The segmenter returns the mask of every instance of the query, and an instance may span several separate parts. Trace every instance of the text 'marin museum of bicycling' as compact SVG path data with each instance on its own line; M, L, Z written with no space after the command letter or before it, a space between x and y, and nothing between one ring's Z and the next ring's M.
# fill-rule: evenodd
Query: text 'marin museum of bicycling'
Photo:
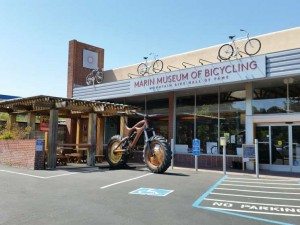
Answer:
M194 159L191 153L192 141L195 137L201 140L201 154L198 159L200 167L209 167L213 168L222 167L222 150L219 146L220 137L226 136L227 142L227 160L228 166L237 165L231 162L242 162L242 144L252 144L256 138L259 143L259 160L260 168L275 171L281 171L300 172L300 27L252 37L256 41L249 44L249 38L235 41L226 46L222 44L159 59L158 64L150 59L138 70L138 64L110 70L105 70L104 63L104 50L72 39L69 44L68 97L87 100L98 100L133 105L154 116L151 120L157 132L171 140L175 139L175 166L194 166ZM104 138L106 144L112 135L119 133L121 117L106 118ZM98 68L103 69L103 80L100 84L95 80L91 85L87 85L86 78L91 71ZM128 124L132 125L141 118L128 117Z

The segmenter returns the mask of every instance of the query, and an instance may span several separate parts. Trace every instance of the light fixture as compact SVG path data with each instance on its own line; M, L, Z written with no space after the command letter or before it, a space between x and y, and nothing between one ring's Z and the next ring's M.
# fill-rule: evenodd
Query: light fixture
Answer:
M283 80L284 84L290 84L294 83L294 78L290 77L288 78L286 78Z

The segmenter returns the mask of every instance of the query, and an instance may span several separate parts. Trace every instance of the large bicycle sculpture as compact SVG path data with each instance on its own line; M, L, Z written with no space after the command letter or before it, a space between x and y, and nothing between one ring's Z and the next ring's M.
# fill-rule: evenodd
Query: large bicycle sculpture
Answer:
M153 59L152 63L149 63L148 61L148 57L144 57L145 62L138 65L137 71L138 75L143 76L147 73L150 74L151 72L158 73L162 71L163 67L163 62L160 60L155 58L158 56L153 53L148 54L151 55L153 55Z
M100 69L95 69L93 70L87 75L86 80L86 84L89 85L93 85L102 83L103 81L104 76L103 75L103 71Z
M242 53L243 54L250 56L257 54L260 51L261 47L261 42L256 38L250 38L248 32L242 29L239 31L246 33L247 37L247 40L245 44L244 45L244 51L241 50L236 43L236 41L235 36L229 36L229 38L231 41L231 43L229 44L225 44L220 47L218 53L218 57L222 60L228 60L233 57L238 58L238 57L242 57ZM243 38L239 38L239 40L241 39Z
M150 116L138 113L134 113L145 118L141 120L132 127L130 128L125 125L124 136L123 138L121 135L116 135L111 138L108 144L108 148L105 154L107 161L111 167L118 167L126 165L127 160L137 149L137 143L140 138L144 133L144 144L143 155L144 161L150 171L154 173L164 173L169 167L171 163L172 155L170 146L165 138L156 134L153 128L150 127L148 119Z

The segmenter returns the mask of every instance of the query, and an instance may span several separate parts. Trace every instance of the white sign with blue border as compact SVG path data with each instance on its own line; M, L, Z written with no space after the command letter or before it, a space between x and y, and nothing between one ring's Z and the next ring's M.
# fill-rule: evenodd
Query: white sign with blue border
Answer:
M36 151L43 151L44 147L43 149L44 144L44 140L40 139L37 139L36 142Z
M192 152L194 156L199 156L200 154L200 140L198 139L193 139L192 146Z
M162 197L166 196L174 191L174 190L159 189L149 188L140 188L131 192L128 193L131 194L142 195L146 195L153 196Z

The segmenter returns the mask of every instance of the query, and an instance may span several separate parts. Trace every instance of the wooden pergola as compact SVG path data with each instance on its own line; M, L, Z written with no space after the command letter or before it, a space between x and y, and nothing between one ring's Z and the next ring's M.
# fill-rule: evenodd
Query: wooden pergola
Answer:
M0 102L0 112L5 112L9 114L9 118L7 122L8 129L16 122L16 116L19 114L27 114L27 125L34 129L35 127L36 116L49 116L49 128L47 140L45 144L47 149L47 166L50 170L56 168L57 135L58 131L58 118L69 118L77 121L76 132L76 144L79 144L80 140L80 133L81 119L88 118L88 138L87 143L90 147L87 153L87 165L91 166L95 166L95 158L96 148L103 148L103 143L104 117L117 115L121 113L129 114L130 110L135 110L136 108L132 106L121 104L116 104L107 102L91 101L80 100L67 98L40 95L36 96L16 99ZM123 126L126 119L121 117L121 126ZM32 131L29 138L34 138Z

